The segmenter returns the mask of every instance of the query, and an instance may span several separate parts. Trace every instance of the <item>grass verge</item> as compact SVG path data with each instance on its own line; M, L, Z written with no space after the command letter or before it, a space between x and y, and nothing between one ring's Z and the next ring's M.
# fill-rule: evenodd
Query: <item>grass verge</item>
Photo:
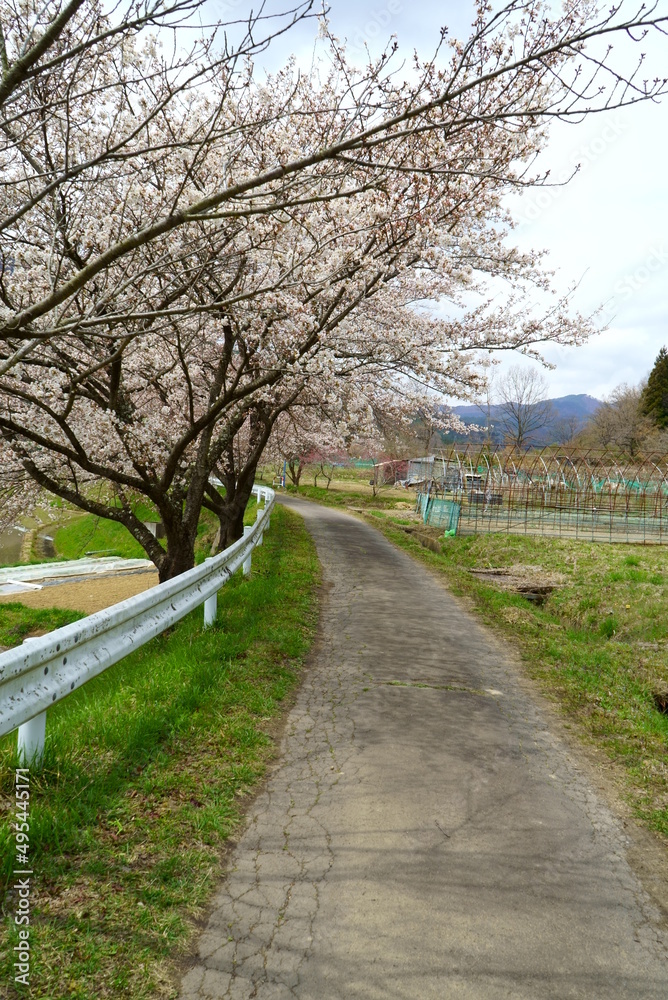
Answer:
M123 525L112 521L91 515L82 515L57 528L53 534L57 558L62 559L77 559L92 551L106 555L127 558L146 558L146 553L143 548Z
M101 555L129 558L146 558L146 552L123 524L82 512L61 504L52 511L51 517L55 519L50 528L54 541L55 555L53 559L78 559L90 552ZM200 516L195 547L196 562L200 562L208 555L219 522L211 512L203 510ZM136 501L133 508L136 515L144 521L159 520L159 515L143 502ZM39 556L34 550L30 562L50 561ZM248 506L249 513L254 509L256 501L252 496Z
M366 519L399 546L443 575L453 593L470 599L487 624L501 632L520 651L528 674L540 683L542 691L561 706L567 724L579 737L604 750L613 765L619 787L638 819L668 841L668 715L658 709L653 693L668 689L668 549L660 546L605 544L533 536L487 535L447 538L406 518L404 510L378 509L378 501L358 493L351 502L348 483L340 496L312 487L300 492L325 504L363 509ZM517 574L541 572L560 581L541 607L520 595L476 578L470 570L511 569ZM420 533L407 533L406 524Z
M289 484L286 491L289 494L303 496L320 502L322 497L329 506L342 507L369 506L373 508L391 510L395 508L397 503L406 502L406 492L402 489L385 489L377 490L375 497L365 483L357 484L353 481L341 481L332 484L329 489L307 485L301 485L297 488Z
M124 525L92 515L83 515L65 524L54 532L54 542L57 559L78 559L91 551L108 556L115 556L125 558L147 558L146 552ZM196 565L209 555L218 522L212 512L202 511L199 522L195 548ZM255 501L252 497L248 507L249 512L255 509Z
M220 875L221 853L243 810L243 798L262 775L273 746L271 731L282 701L295 684L317 626L316 588L319 572L314 547L300 519L278 507L262 546L253 554L253 574L248 582L238 575L219 592L217 625L204 632L201 609L49 711L44 768L30 776L30 862L34 871L31 922L31 989L9 987L8 997L141 998L173 996L173 960L187 948L195 918L200 915ZM1 835L5 942L0 959L2 981L11 985L17 899L12 889L13 831L5 821ZM13 770L15 763L15 737L0 741L2 806L6 819L13 808Z
M146 552L125 526L107 519L88 514L71 517L54 532L54 542L57 559L77 559L92 551L100 554L125 558L147 558ZM195 546L196 564L209 555L218 522L211 512L203 510L200 516ZM147 520L158 517L147 509L140 514ZM256 504L255 499L251 498L247 513L253 512Z
M18 645L28 636L40 635L74 622L83 616L78 612L59 609L32 609L18 603L0 603L0 646L8 648Z

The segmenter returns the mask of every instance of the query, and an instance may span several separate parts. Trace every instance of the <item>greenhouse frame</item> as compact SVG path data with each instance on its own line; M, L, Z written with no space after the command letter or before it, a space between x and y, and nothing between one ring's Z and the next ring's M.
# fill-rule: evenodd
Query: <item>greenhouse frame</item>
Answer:
M624 458L609 452L566 450L553 446L539 451L472 449L454 450L446 454L413 460L408 463L408 482L418 487L418 508L425 522L461 534L498 533L533 534L600 541L661 543L668 542L668 455L656 455Z

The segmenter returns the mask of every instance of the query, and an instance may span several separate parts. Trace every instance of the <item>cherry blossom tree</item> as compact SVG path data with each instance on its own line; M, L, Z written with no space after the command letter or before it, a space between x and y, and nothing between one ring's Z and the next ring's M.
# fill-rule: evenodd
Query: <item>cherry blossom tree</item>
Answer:
M315 466L314 483L317 487L317 477L322 476L330 483L334 462L344 457L353 447L378 449L382 443L382 431L374 408L375 398L365 398L364 390L348 377L342 382L339 392L326 391L324 385L320 394L307 389L300 396L299 403L282 413L274 425L264 455L269 461L286 468L290 481L298 487L305 465Z
M325 415L307 407L293 407L279 418L274 426L263 459L272 462L276 467L285 468L287 476L293 485L299 486L302 474L307 465L321 465L334 453L343 454L345 450L344 436L337 434L336 427Z
M237 102L230 96L247 84L250 67L243 61L262 51L274 37L309 15L313 0L306 0L281 15L250 15L234 46L220 24L185 50L175 42L173 52L166 54L155 37L145 37L148 26L176 34L187 30L189 16L203 6L202 0L129 0L127 8L115 7L112 19L104 15L99 0L74 0L44 4L34 1L0 0L0 192L0 330L9 349L0 368L1 372L48 336L48 324L67 331L74 315L81 320L90 309L107 315L122 307L117 300L112 306L109 291L120 274L106 275L108 263L131 252L136 243L151 242L145 230L163 214L178 210L179 187L187 198L202 185L193 176L202 144L220 137L215 121L228 103L233 118ZM197 94L206 90L214 78L218 107L200 120ZM18 317L42 298L50 322L24 325ZM67 282L85 286L90 276L94 283L64 311L59 307L72 295ZM179 167L168 190L160 164L170 156ZM128 261L119 290L127 302L127 276L136 262ZM192 128L182 128L186 118L193 118Z
M11 130L0 152L4 183L0 225L0 425L3 465L16 505L26 502L25 479L88 511L122 522L136 536L165 579L191 566L197 519L203 505L219 517L221 546L238 536L257 465L277 421L313 400L357 399L368 411L416 413L440 394L467 396L481 383L475 352L513 349L537 356L541 342L579 343L591 327L560 303L542 317L522 306L526 285L548 285L539 257L508 246L509 219L501 202L509 186L543 182L530 171L550 117L572 118L658 96L666 84L615 71L608 54L586 49L603 37L664 30L656 7L627 16L619 5L598 21L588 5L574 4L554 20L544 5L526 0L492 14L483 5L470 41L441 45L434 59L416 63L408 81L395 73L390 52L360 72L348 65L339 42L326 36L330 68L300 75L292 64L262 84L246 59L203 42L196 59L166 64L156 44L125 35L122 48L107 44L101 27L83 55L86 71L72 69L72 40L58 35L33 87L19 87L16 106L23 117L20 142ZM506 278L511 290L503 306L463 308L489 277ZM167 549L163 550L133 511L137 495L153 504L165 525ZM427 309L427 303L458 305L457 319ZM209 483L213 472L224 482L224 496ZM73 83L63 91L62 73Z
M213 42L203 42L188 56L167 65L152 41L140 48L126 35L120 48L95 3L73 0L69 6L34 8L45 21L39 45L30 47L36 14L22 18L10 8L9 50L5 41L5 90L16 80L26 83L22 62L27 44L32 56L34 86L19 86L3 122L7 143L1 155L7 198L1 226L9 241L2 260L14 259L15 291L7 295L1 331L18 341L86 328L105 329L101 314L117 315L125 306L126 281L117 289L118 271L135 272L139 247L158 242L164 261L165 236L184 227L191 236L216 221L284 211L308 201L352 197L356 191L381 188L390 178L422 176L424 191L442 178L478 189L537 183L526 171L549 118L569 119L658 97L665 89L665 81L640 78L640 67L625 75L595 43L663 31L666 21L657 4L634 9L621 2L599 17L591 4L567 3L561 16L551 18L549 5L536 0L514 0L495 13L483 2L470 40L440 45L435 57L417 64L410 80L401 80L388 53L359 73L349 66L336 39L330 39L332 69L325 83L290 68L267 85L256 84L249 64L240 65L240 55L254 51L252 42L220 57ZM27 248L36 246L33 229L44 232L37 245L43 256L49 236L48 267L40 268ZM171 156L181 168L167 184L161 166ZM82 54L67 29L90 39ZM100 198L100 212L82 210L83 192L88 202ZM152 296L143 309L150 317L158 304Z

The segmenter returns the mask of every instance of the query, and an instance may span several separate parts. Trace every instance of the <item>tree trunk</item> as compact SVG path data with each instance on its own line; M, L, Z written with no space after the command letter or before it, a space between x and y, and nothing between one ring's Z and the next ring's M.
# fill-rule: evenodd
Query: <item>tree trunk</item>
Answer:
M177 576L186 571L193 568L195 559L194 550L194 539L189 539L187 531L182 534L167 534L167 549L158 567L159 577L159 582L162 583Z
M251 448L240 469L240 463L236 461L233 449L229 448L225 457L226 461L216 467L226 493L222 498L217 492L209 491L205 505L218 516L220 526L217 551L223 550L243 536L244 514L252 492L257 467L271 430L275 417L270 420L268 415L251 414L252 434Z
M158 563L159 579L161 583L193 568L195 560L194 546L197 535L197 519L183 517L180 501L177 508L168 508L164 507L160 512L166 536L166 551Z
M235 502L229 506L225 512L219 516L220 526L219 551L223 550L231 545L243 535L245 504L240 505Z
M226 496L220 498L220 502L215 505L215 512L219 520L220 525L217 551L222 551L243 536L244 516L247 505L252 492L255 471L254 467L243 471L245 475L236 482L232 480L227 484Z
M295 460L294 459L287 462L287 468L291 481L295 487L299 487L301 475L304 467L301 459Z

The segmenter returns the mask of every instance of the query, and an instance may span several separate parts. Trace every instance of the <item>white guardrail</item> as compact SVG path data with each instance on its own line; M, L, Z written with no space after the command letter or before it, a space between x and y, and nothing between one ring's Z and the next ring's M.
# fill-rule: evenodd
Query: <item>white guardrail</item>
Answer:
M47 709L163 631L195 608L204 604L204 627L213 624L216 616L217 592L241 566L245 575L250 574L252 549L262 543L263 532L269 528L271 510L275 502L274 490L264 487L252 487L260 507L254 525L244 528L244 537L217 555L175 578L72 624L55 630L44 636L26 640L23 645L0 654L0 737L18 728L18 752L25 762L38 762L43 752Z

